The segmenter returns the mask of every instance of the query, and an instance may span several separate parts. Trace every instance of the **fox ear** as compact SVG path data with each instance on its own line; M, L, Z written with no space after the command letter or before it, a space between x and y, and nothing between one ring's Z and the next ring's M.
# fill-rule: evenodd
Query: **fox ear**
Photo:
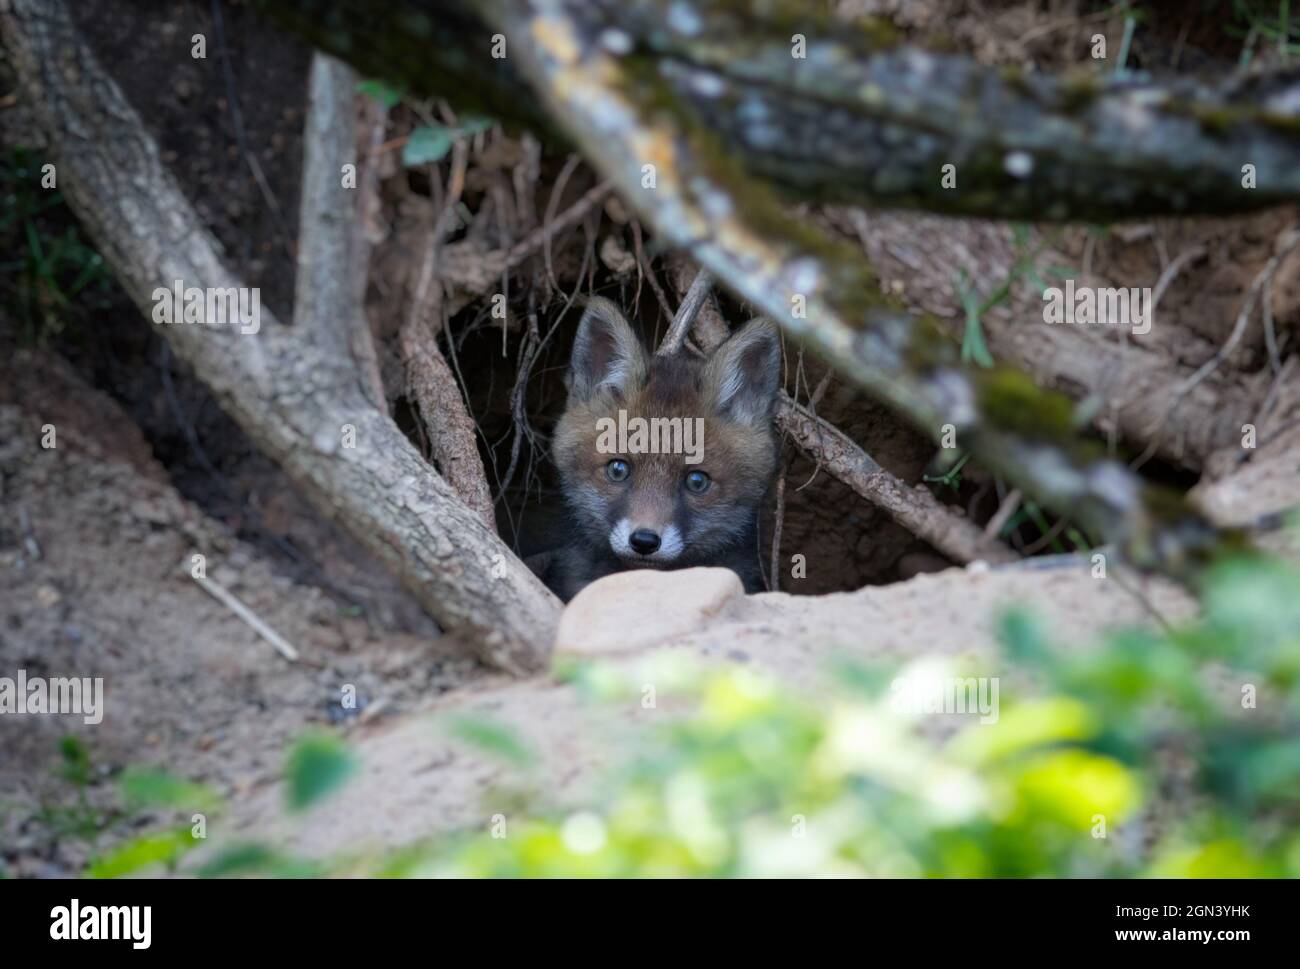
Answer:
M570 360L569 389L571 399L586 400L608 386L626 397L629 388L644 381L647 371L646 353L631 326L613 303L603 297L591 297L579 324Z
M739 423L761 426L769 421L781 379L781 348L776 326L766 319L757 318L746 324L730 336L710 357L705 368L705 389L717 412Z

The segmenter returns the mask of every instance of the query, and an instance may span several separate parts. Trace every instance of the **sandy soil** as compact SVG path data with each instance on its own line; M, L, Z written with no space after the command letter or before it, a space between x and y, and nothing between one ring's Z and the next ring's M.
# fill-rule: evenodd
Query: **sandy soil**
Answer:
M85 742L95 772L89 802L108 809L113 803L114 777L128 765L157 765L207 783L236 801L281 775L286 742L311 725L337 724L345 733L409 710L485 673L446 640L387 629L317 587L296 581L177 495L137 430L110 399L87 388L59 362L24 352L0 368L0 670L10 677L21 667L30 675L104 677L106 715L97 727L73 717L0 717L0 865L17 876L74 873L87 857L90 844L61 830L50 810L76 803L76 792L59 772L59 740L70 733ZM291 664L189 576L190 556L205 554L208 573L295 646L302 658ZM356 687L357 709L343 709L341 688ZM55 426L57 447L41 448L42 426ZM111 822L101 844L123 833Z

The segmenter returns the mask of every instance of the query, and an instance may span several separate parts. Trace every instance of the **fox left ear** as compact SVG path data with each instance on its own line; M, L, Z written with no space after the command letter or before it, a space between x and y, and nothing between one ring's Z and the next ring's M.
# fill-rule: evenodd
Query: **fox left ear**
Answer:
M706 391L718 413L740 423L761 426L770 421L776 394L781 382L781 350L778 332L774 324L763 318L757 318L746 324L730 336L710 357L704 370Z
M647 370L646 354L630 324L613 303L603 297L591 297L579 324L571 356L568 380L570 400L588 400L606 387L625 398L631 389L644 381Z

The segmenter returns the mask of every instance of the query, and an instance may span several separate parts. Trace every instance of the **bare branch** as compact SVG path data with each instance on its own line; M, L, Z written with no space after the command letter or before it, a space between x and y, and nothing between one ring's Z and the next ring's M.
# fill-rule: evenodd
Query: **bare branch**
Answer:
M496 531L494 508L484 466L477 445L477 429L452 371L438 347L437 338L443 327L443 291L436 270L444 239L463 192L469 152L462 140L453 147L451 168L444 203L428 233L409 303L399 334L400 353L405 364L408 386L416 401L434 461L444 477L463 502L480 516L488 530Z
M712 292L712 279L707 270L700 269L684 296L671 325L657 351L657 355L672 355L680 350L702 307Z
M884 511L897 523L948 557L961 564L983 559L991 563L1013 561L1018 557L994 536L988 536L970 520L960 517L936 498L924 485L910 486L883 468L842 432L809 412L783 393L778 403L777 423L805 453L819 461L825 470L861 496Z
M357 278L359 248L354 219L353 190L343 186L345 165L356 171L355 104L356 74L348 65L317 52L312 61L309 84L309 103L304 134L304 157L298 238L294 326L313 329L321 345L356 364L361 387L373 405L385 413L387 409L371 334L362 303L362 290Z

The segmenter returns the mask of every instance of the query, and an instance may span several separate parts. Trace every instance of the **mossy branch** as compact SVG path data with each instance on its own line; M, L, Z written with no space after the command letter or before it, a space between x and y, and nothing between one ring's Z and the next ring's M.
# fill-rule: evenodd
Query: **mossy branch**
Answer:
M1083 68L1062 77L980 66L968 58L902 46L885 24L836 22L797 3L684 0L535 0L510 4L515 15L531 17L544 34L496 40L502 5L488 0L409 0L379 5L367 0L258 0L278 21L362 69L554 136L564 134L520 75L512 45L544 42L549 23L569 23L584 39L584 51L616 64L665 110L677 116L691 115L718 137L719 147L755 174L798 197L1014 219L1108 221L1159 214L1240 212L1300 199L1300 79L1293 74L1254 76L1211 86L1188 79L1162 81Z

